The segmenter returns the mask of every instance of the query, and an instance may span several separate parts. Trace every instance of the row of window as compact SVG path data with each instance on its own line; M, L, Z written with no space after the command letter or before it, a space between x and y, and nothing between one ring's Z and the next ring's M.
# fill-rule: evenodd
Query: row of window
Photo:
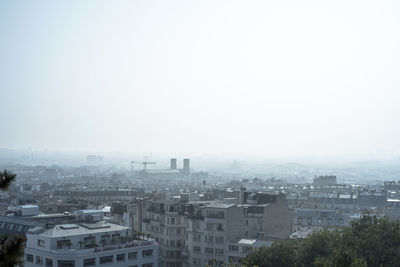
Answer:
M314 223L311 222L313 221L311 217L307 217L309 218L306 218L307 222L307 225L311 225L310 226ZM321 225L323 224L323 220L324 219L321 218L317 219L317 221L316 225ZM303 219L302 217L298 217L297 222L298 224L302 224L303 223ZM329 218L327 221L327 225L329 226L332 225L332 219ZM339 225L343 225L343 220L341 219L339 219L338 222Z
M225 266L223 261L214 259L211 259L205 262L208 262L208 265L206 266ZM196 257L194 257L192 261L193 265L201 265L201 259Z
M9 223L5 222L1 222L0 225L0 229L5 230L17 232L27 232L29 228L31 228L32 227L20 224Z
M126 261L126 257L129 261L135 260L137 259L138 253L139 252L130 252L128 253L127 254L127 258L125 253L121 254L117 254L114 260L114 255L99 257L99 264L102 264L113 263L115 259L116 262L121 262ZM34 255L26 253L26 261L31 263L35 262L35 264L39 265L43 265L45 262L45 267L53 267L53 260L51 259L46 258L44 263L42 256L36 256L34 259ZM84 259L84 265L85 267L92 266L96 266L96 258L87 258L89 259ZM142 255L144 258L153 256L153 251L152 249L150 250L144 250L142 251ZM73 266L75 266L75 261L68 261L71 263L62 263L62 265L68 265L68 266L73 263L72 267ZM60 267L60 262L59 260L58 265Z
M215 251L215 255L223 255L224 253L224 249L217 248L213 249L215 248L206 247L205 249L205 253L208 254L214 254ZM193 246L193 252L199 254L201 253L201 247L197 246Z
M224 231L224 229L223 224L219 223L215 223L207 222L206 224L206 228L205 230L211 231L215 230L220 231ZM192 224L192 229L195 230L200 230L200 226L199 222L193 221ZM187 221L187 227L189 227L189 221Z
M205 242L208 243L214 243L214 242L218 244L223 244L224 242L224 238L223 236L219 236L205 235ZM194 233L193 236L193 241L197 242L201 242L201 235L197 233Z
M151 232L163 234L171 236L175 236L176 235L178 236L183 235L184 231L184 228L175 228L177 227L171 228L160 226L160 227L152 225L150 225L146 227L146 229L151 231Z
M207 211L206 213L206 217L208 218L223 219L225 218L225 213L222 211Z
M229 245L228 248L229 251L235 252L239 252L239 245ZM242 246L242 252L244 253L248 253L252 248L253 247L247 246Z
M168 224L175 225L175 224L180 225L181 223L182 218L180 216L174 217L167 217L169 216L163 217L158 216L160 215L155 215L152 213L150 213L150 219L163 222L164 223Z
M160 238L161 239L156 238L156 240L161 246L170 247L181 247L183 246L183 242L180 240L171 240Z

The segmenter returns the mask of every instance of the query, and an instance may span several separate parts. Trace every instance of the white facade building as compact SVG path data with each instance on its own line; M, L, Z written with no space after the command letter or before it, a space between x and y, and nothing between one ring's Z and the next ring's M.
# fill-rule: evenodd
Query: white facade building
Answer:
M158 244L152 241L144 240L134 240L131 236L131 232L128 227L117 225L102 221L93 222L87 222L70 224L58 225L48 229L37 227L30 229L27 233L27 239L25 253L25 266L28 267L88 267L92 266L107 267L158 267Z

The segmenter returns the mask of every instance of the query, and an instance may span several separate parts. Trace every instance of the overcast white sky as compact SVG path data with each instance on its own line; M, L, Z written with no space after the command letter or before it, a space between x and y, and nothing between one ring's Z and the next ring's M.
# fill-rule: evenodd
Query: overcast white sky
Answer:
M296 1L281 0L271 1L11 1L0 1L0 124L0 147L79 151L239 153L262 156L320 154L327 155L352 153L365 154L386 152L400 153L400 1Z

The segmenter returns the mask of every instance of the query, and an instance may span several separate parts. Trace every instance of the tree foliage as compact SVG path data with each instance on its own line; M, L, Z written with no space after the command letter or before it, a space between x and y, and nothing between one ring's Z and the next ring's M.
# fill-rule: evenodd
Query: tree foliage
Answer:
M4 235L0 235L0 266L9 267L13 267L20 264L21 263L23 263L24 247L25 238L24 238L20 236Z
M16 176L17 175L12 173L12 172L5 170L2 172L0 172L0 189L3 190L7 190L10 184L15 180Z
M386 266L399 266L400 260L400 222L390 222L387 218L379 218L365 213L361 218L352 222L350 226L338 231L332 231L324 230L314 233L307 238L302 240L287 240L276 242L270 247L264 247L256 250L248 254L243 263L247 267L260 266L267 267L271 266L280 267L330 267L349 266L353 267Z
M17 235L12 235L2 234L0 237L0 266L9 267L13 267L23 262L24 246L25 238ZM0 172L0 190L7 190L9 186L15 179L16 175L9 171L5 170L2 172Z

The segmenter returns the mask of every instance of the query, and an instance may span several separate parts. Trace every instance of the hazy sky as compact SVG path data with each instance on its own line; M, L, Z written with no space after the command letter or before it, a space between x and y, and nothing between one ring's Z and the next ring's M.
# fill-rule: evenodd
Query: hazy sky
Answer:
M320 1L277 0L264 1L73 1L10 1L0 1L0 124L0 147L60 150L140 152L230 152L265 156L283 155L400 152L400 1Z

